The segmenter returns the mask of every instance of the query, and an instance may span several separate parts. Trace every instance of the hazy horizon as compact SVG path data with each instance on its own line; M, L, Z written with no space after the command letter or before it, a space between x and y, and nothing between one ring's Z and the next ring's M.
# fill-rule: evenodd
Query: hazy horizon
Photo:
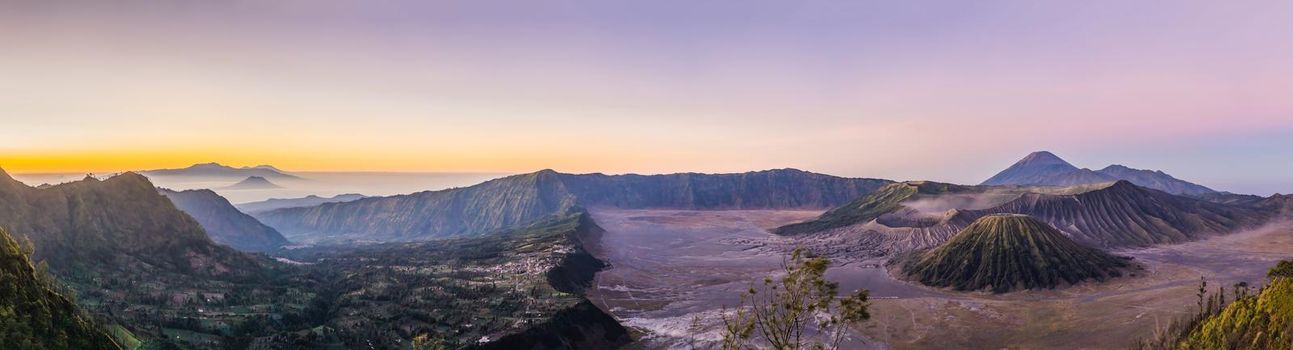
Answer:
M1283 61L1293 53L1293 4L1275 1L1209 2L1100 1L1042 5L1027 1L947 2L657 2L545 1L533 2L315 1L159 3L131 0L114 2L0 1L0 37L9 49L0 69L8 84L0 84L0 167L15 173L100 172L179 167L213 161L234 165L271 164L294 171L517 173L547 168L576 173L738 172L788 167L841 176L979 183L1031 151L1050 150L1079 167L1099 168L1112 163L1157 170L1220 190L1260 194L1293 192L1293 102L1282 94L1293 89L1293 70Z

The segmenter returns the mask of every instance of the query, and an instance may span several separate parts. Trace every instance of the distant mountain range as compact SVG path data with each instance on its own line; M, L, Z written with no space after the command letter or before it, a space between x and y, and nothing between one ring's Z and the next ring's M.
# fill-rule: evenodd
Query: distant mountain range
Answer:
M278 209L316 206L327 203L347 202L367 198L367 196L352 193L350 194L341 194L330 197L322 197L315 195L297 198L272 198L263 201L243 203L234 205L236 208L246 213L251 213L268 211Z
M185 168L177 169L161 169L141 171L140 173L146 176L189 177L214 177L231 178L260 177L268 179L300 179L300 177L288 173L269 165L260 165L252 167L232 167L213 162L211 163L196 164Z
M1006 185L1045 186L1068 186L1109 182L1125 180L1140 186L1180 195L1199 196L1215 193L1212 189L1175 178L1161 171L1135 169L1120 165L1111 165L1100 170L1080 169L1049 152L1039 151L1028 155L1008 168L985 181L981 185L1001 186Z
M235 184L221 188L223 190L249 190L272 189L277 189L282 187L269 181L266 178L258 176L251 176Z
M732 174L610 175L596 174L574 175L547 170L497 179L469 187L385 197L376 197L341 203L328 203L312 207L279 209L253 214L260 220L295 241L382 240L411 240L476 234L495 229L531 222L580 207L608 207L632 209L734 209L825 208L841 204L891 182L886 180L843 178L789 169Z
M224 198L210 190L197 190L175 191L162 189L158 191L166 196L179 209L193 217L205 230L212 240L243 251L262 252L275 250L289 242L278 232L237 209Z

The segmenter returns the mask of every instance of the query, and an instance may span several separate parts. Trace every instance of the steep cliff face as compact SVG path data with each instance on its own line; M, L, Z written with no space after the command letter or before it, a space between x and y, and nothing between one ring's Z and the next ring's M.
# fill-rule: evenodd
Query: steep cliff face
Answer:
M546 170L538 172L501 178L470 187L397 196L364 199L345 203L329 203L313 207L281 209L253 214L259 219L294 240L309 241L367 240L390 241L410 240L478 234L569 212L577 206L589 207L713 209L822 208L838 205L888 183L882 180L840 178L794 170L779 170L738 174L682 174L646 176L636 175L611 176L598 174L572 175Z
M232 249L213 242L199 224L188 215L179 210L144 177L133 173L126 173L101 181L92 178L38 189L22 185L0 172L0 226L31 239L36 247L34 258L47 260L54 271L111 269L134 265L186 274L217 277L247 277L259 273L259 265L252 259Z
M194 218L205 230L212 240L243 251L260 252L275 250L289 242L274 229L261 223L254 218L238 210L224 198L209 190L172 191L163 189L158 191L168 198L179 209Z
M12 349L120 349L113 338L87 316L70 300L57 291L50 277L40 275L15 240L6 230L0 229L0 344Z
M601 206L628 209L656 208L679 209L768 209L791 208L829 208L849 201L890 183L886 180L843 178L789 169L733 174L696 174L643 175L561 174L562 180L583 206Z
M1087 280L1100 280L1121 275L1120 269L1129 265L1124 260L1076 243L1045 223L1025 215L1011 214L996 214L981 217L938 248L917 254L909 258L902 268L904 274L924 284L937 287L949 287L959 290L975 290L988 289L998 293L1019 289L1053 288L1063 283L1074 284Z

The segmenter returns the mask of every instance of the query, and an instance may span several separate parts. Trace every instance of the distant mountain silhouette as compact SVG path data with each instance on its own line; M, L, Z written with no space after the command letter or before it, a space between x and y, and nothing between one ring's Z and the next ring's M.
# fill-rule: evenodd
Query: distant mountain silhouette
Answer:
M1122 180L1127 180L1139 186L1160 190L1169 193L1192 196L1201 196L1216 192L1210 188L1178 179L1160 171L1136 169L1114 164L1100 170L1097 172Z
M315 195L297 198L272 198L263 201L243 203L234 205L240 210L247 213L261 212L278 209L315 206L327 203L346 202L367 198L368 197L361 194L350 193L352 194L341 194L331 197L322 197Z
M1129 265L1126 261L1093 248L1080 245L1045 223L1025 215L1013 214L994 214L979 218L938 248L913 255L901 266L904 274L926 285L970 291L988 289L998 293L1019 289L1036 289L1053 288L1062 284L1074 284L1087 280L1100 280L1121 275L1120 269Z
M1139 186L1155 189L1174 194L1199 197L1215 193L1212 189L1175 178L1161 171L1136 169L1120 165L1112 165L1097 171L1075 167L1052 153L1045 151L1039 151L1028 155L1016 163L985 181L981 185L1001 186L1006 185L1035 186L1068 186L1103 183L1121 180L1129 181Z
M547 170L497 179L469 187L385 197L372 197L344 203L328 203L312 207L280 209L253 214L259 219L294 240L321 237L382 240L408 240L476 234L505 227L530 222L579 207L608 207L638 209L731 209L824 208L838 205L887 184L887 180L842 178L789 169L733 174L608 175L598 174L573 175Z
M258 176L251 176L235 184L221 188L225 190L246 190L269 189L273 189L282 188L282 187L269 181L265 178Z
M1014 185L1067 186L1116 181L1116 178L1087 169L1080 169L1076 167L1047 151L1038 151L1030 154L1006 169L985 181L980 185Z
M198 221L214 241L245 251L261 252L275 250L289 242L277 231L261 223L254 218L238 210L224 198L210 190L200 190L174 191L163 189L159 192L168 197L175 206Z
M255 176L270 179L299 179L299 177L280 170L272 166L266 165L260 165L253 167L244 167L236 168L212 162L211 163L196 164L185 168L177 169L162 169L142 171L140 173L146 176L191 177L223 177L242 178Z

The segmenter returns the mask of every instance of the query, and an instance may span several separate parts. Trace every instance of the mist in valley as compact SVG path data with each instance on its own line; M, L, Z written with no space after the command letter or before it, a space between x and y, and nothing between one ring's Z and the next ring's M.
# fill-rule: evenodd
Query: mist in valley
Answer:
M330 197L341 194L357 193L367 196L386 196L469 186L493 179L509 175L502 173L401 172L291 172L300 179L268 179L280 188L256 189L232 189L226 188L245 179L245 177L213 176L147 176L158 187L176 190L211 189L234 204L261 201L272 198L297 198L311 195ZM115 174L60 173L56 174L13 174L14 178L31 186L51 185L81 180L88 175L103 180Z

